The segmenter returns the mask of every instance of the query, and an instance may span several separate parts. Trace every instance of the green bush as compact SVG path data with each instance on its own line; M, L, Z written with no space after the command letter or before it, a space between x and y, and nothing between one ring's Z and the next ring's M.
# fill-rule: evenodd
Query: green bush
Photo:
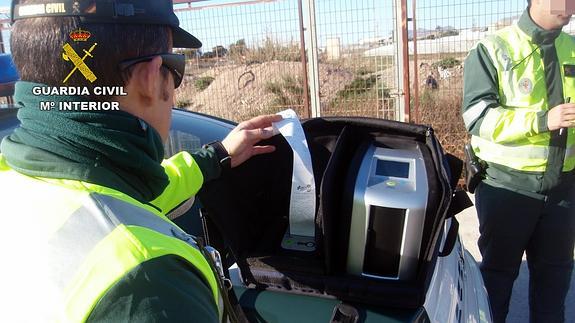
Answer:
M456 36L460 34L459 33L458 31L454 29L449 29L451 30L446 30L441 32L440 35L440 37Z
M280 79L280 81L270 81L266 83L265 88L267 92L273 94L275 97L272 103L272 106L290 107L300 106L303 105L303 98L304 91L302 83L300 79L289 75L283 75Z
M363 76L374 73L374 70L365 66L362 66L358 68L356 72L357 75Z
M458 60L453 57L449 57L445 58L432 64L432 67L437 68L438 66L444 68L452 68L461 64L461 61Z
M285 44L279 42L268 36L260 46L249 48L245 47L245 43L242 45L244 49L241 53L246 64L251 64L260 63L277 60L278 61L297 62L301 61L300 44L292 42ZM240 57L236 53L233 58L236 60Z
M209 76L203 76L205 77L201 77L195 80L194 84L195 88L199 91L202 91L206 89L214 80L214 78Z
M420 107L424 107L435 106L436 104L437 96L435 93L436 91L425 88L421 94L419 100L419 105Z
M176 103L176 107L179 109L183 109L189 106L193 102L190 100L184 99L182 100L177 100Z
M248 52L248 49L246 45L245 39L239 39L234 43L229 45L229 56L233 59L241 58L242 57Z
M351 83L347 85L341 90L337 93L337 97L344 100L348 99L352 99L362 95L367 94L376 90L384 94L379 94L385 97L389 97L390 91L382 81L378 83L378 79L376 75L372 75L366 78L360 77L356 77Z
M277 95L281 95L283 94L282 85L278 82L268 81L265 86L266 91L272 94Z

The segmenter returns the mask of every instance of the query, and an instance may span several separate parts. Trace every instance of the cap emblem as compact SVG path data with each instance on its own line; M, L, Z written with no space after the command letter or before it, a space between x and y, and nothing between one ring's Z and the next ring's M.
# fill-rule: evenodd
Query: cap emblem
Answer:
M76 30L75 30L69 33L69 37L75 42L79 42L80 41L84 42L88 40L91 36L91 33L88 31L80 29Z

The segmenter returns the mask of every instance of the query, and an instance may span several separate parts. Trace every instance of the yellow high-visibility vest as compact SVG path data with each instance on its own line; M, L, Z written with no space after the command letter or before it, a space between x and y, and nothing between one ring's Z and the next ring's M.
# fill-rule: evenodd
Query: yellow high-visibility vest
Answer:
M515 24L497 32L480 42L486 49L497 71L499 99L500 106L487 112L481 125L479 136L472 136L471 143L477 155L480 159L522 171L542 172L546 170L551 135L549 131L538 133L536 112L548 110L547 91L541 50L532 41L530 37ZM554 42L560 66L564 97L575 99L575 77L565 77L563 67L569 65L575 66L575 42L571 36L561 33ZM566 172L575 169L575 129L569 127L565 157L562 170ZM483 111L485 103L481 101L468 108L465 114L472 116L475 111ZM514 125L521 126L521 129L531 129L530 137L514 131Z
M93 184L72 180L39 178L26 176L11 169L0 154L0 216L4 258L0 270L0 280L3 293L10 296L5 300L0 296L3 310L0 314L0 321L27 321L80 322L86 320L102 296L124 276L137 266L149 260L166 255L175 255L184 259L200 273L212 292L214 302L222 314L221 300L215 275L193 239L154 207L141 203L119 191ZM173 175L180 163L194 163L187 153L166 161L166 173ZM194 180L188 178L190 187L199 188L203 180L201 175ZM158 203L170 200L169 196L162 195ZM184 196L171 196L173 201ZM181 194L173 190L166 193Z

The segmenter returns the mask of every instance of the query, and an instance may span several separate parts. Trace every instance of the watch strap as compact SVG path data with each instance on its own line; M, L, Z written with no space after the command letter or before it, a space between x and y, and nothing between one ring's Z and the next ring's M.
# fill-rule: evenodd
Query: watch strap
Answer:
M221 141L216 141L209 143L205 146L211 146L214 150L222 171L225 171L231 169L231 157Z

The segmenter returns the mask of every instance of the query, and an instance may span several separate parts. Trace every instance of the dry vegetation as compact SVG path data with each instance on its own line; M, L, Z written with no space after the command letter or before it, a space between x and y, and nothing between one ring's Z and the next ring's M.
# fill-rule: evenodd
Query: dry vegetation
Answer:
M432 126L444 149L460 158L464 158L463 151L463 147L468 137L461 115L462 94L463 82L463 70L461 64L461 59L447 58L439 60L433 61L421 65L419 73L419 107L417 115L417 122L423 124L427 124ZM442 80L437 69L437 65L448 64L447 69L450 75L449 78ZM427 76L433 74L438 83L438 88L434 90L429 88L425 83Z
M300 116L306 116L303 106L303 92L302 67L300 62L271 61L247 65L231 65L215 67L204 71L198 75L188 75L176 94L176 106L194 111L201 112L237 121L241 121L253 116L265 113L274 113L287 108L293 108L298 111ZM335 98L340 90L353 81L353 73L325 64L320 65L321 103L326 104ZM195 83L208 76L215 79L203 90L199 90Z
M178 107L239 121L261 114L272 113L291 107L302 117L308 116L304 106L304 89L299 44L280 44L268 37L259 47L248 47L242 39L225 48L220 46L201 58L195 53L188 62L187 73L183 83L176 93L176 103ZM344 53L340 59L328 61L325 54L320 55L320 101L323 115L365 116L395 119L396 99L392 97L395 79L392 59L362 57L362 51ZM445 150L461 157L463 144L467 137L460 114L462 81L461 57L440 56L430 57L422 56L420 62L424 61L419 72L419 85L420 89L419 110L414 120L433 127ZM424 81L431 73L437 81L438 89L428 89ZM440 77L438 67L446 69L449 75L445 80ZM415 111L410 115L415 116Z

